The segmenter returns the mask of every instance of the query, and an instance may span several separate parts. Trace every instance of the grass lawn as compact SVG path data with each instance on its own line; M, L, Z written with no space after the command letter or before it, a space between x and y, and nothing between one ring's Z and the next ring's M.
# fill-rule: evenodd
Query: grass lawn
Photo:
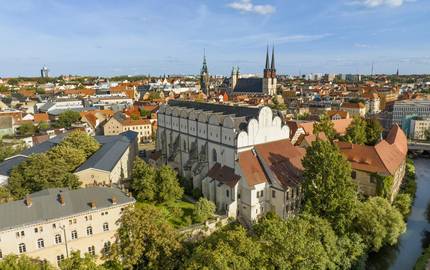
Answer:
M193 203L188 202L181 200L169 203L165 203L155 206L158 208L164 213L168 221L176 228L182 228L190 225L194 222L192 218L193 214L194 207L195 207ZM146 202L136 202L136 207L139 207L141 205L146 204Z

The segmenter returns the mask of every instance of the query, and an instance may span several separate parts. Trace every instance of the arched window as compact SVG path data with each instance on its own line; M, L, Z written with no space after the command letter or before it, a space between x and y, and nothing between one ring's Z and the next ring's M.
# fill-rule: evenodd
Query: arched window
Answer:
M212 152L212 158L213 162L217 162L217 153L215 149L213 149Z
M44 248L44 240L41 238L37 240L38 249L39 248Z

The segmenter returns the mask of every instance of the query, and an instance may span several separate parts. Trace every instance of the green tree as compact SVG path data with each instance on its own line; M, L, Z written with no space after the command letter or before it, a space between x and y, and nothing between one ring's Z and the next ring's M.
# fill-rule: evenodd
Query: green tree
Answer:
M430 127L428 130L427 128L424 132L426 140L429 141L430 139Z
M380 140L383 129L378 119L367 119L366 122L366 144L372 146L377 144Z
M4 85L0 85L0 91L1 93L8 92L9 91L8 87Z
M140 201L145 201L154 202L156 198L157 194L157 188L156 179L157 173L155 168L139 158L137 158L134 163L131 178L131 187L134 192L135 197Z
M79 112L76 112L71 110L67 110L62 113L59 116L58 124L63 127L68 128L70 128L72 124L78 122L81 118Z
M33 259L25 255L19 255L21 256L13 255L7 255L1 260L0 261L0 269L5 270L54 270L55 268L47 262L38 260L37 259Z
M328 139L331 141L336 137L336 132L334 128L334 124L331 120L327 114L324 114L320 116L320 120L319 122L315 122L313 126L313 132L316 136L317 135L321 132L324 132Z
M353 118L353 120L350 125L347 129L346 132L346 137L345 135L346 140L354 144L359 144L363 145L367 142L366 133L366 121L360 117L358 116L357 116Z
M4 186L0 186L0 204L5 203L6 203L13 200L13 199L12 195L11 195L9 190L5 187Z
M15 142L11 144L7 144L3 142L4 141L0 139L0 162L4 161L6 158L11 157L21 152L25 149L25 144L21 141L15 141Z
M314 141L311 146L307 149L307 153L302 162L304 167L304 182L303 186L305 198L304 210L311 214L326 218L332 225L336 232L343 234L347 232L354 216L357 202L357 193L355 184L351 181L351 168L349 163L342 156L337 147L326 141Z
M214 203L202 197L197 202L193 211L193 217L195 221L195 222L200 223L205 221L214 215L215 211L216 208Z
M397 243L399 237L405 230L406 227L402 214L385 199L380 197L373 197L358 206L358 213L354 222L356 231L360 234L366 244L371 250L377 252L383 245L393 245Z
M79 250L75 251L72 251L70 257L64 260L60 263L59 268L62 270L105 270L106 268L100 265L96 265L95 257L88 253L85 253L83 257L82 258Z
M116 240L112 247L112 251L110 257L113 261L120 261L125 269L177 269L182 248L177 233L174 229L165 219L164 215L154 206L145 204L134 208L130 207L125 210L119 221L120 225L116 235Z
M46 122L43 121L39 123L38 126L38 130L40 131L44 131L50 128L50 125Z
M246 229L239 225L230 227L225 227L222 229L215 232L194 249L191 257L185 262L185 269L193 270L202 269L206 270L243 269L260 269L264 268L264 262L262 258L262 250L260 244L247 235Z
M9 85L17 86L19 82L18 79L14 78L9 79L7 82Z
M84 151L87 158L93 154L99 149L100 145L96 140L85 132L84 131L76 130L77 131L70 132L67 136L60 144L61 145L68 146L73 148L80 149Z
M411 209L412 201L411 195L406 193L402 194L398 194L395 199L393 205L402 215L405 219L409 214Z
M52 159L53 160L59 159L63 159L67 168L65 169L69 172L72 172L80 165L86 160L86 153L81 149L71 147L65 144L61 144L54 147L47 152L48 157Z
M36 129L34 125L29 123L25 123L21 125L17 128L17 130L19 134L24 136L33 135L35 133Z
M141 109L140 113L141 115L141 117L146 118L151 115L151 111L146 111L148 110Z
M157 173L156 182L158 187L157 198L158 203L171 202L176 200L182 198L183 194L183 189L180 185L177 176L176 172L170 167L165 165L161 167Z

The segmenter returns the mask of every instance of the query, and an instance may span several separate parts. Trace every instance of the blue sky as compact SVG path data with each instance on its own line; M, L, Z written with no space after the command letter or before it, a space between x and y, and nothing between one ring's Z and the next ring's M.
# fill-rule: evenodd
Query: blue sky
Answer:
M394 73L398 65L402 74L415 73L430 73L430 0L174 0L71 0L67 1L53 0L5 0L0 7L0 76L37 76L41 67L47 65L53 75L66 74L110 75L163 74L197 74L201 66L203 49L206 49L209 70L211 74L229 74L233 65L238 65L243 73L261 73L264 65L266 44L275 43L278 73L285 74L312 73L370 73L372 60L378 73Z

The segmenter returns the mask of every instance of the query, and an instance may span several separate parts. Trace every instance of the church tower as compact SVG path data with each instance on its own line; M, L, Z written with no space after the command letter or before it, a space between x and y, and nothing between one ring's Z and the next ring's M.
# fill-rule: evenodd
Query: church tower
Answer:
M200 74L200 81L201 91L208 96L209 94L209 76L207 64L206 59L205 53L204 51L203 64Z
M274 46L272 49L272 55L271 64L269 61L269 48L267 45L266 56L266 63L264 71L263 82L263 93L267 95L276 95L277 81L276 74L275 59Z

